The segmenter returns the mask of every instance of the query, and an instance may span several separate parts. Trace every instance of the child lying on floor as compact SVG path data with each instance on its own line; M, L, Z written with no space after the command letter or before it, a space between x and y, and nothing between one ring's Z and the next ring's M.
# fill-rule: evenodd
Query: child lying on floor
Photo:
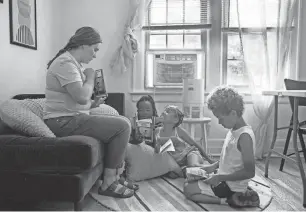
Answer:
M208 96L208 107L213 113L223 127L229 130L225 139L224 142L219 162L214 163L203 168L206 172L211 173L219 168L216 174L211 174L209 178L204 180L199 180L195 182L185 182L184 191L186 197L194 201L203 203L228 204L235 207L255 206L259 206L259 197L257 193L249 188L248 187L249 180L255 176L255 162L254 158L255 138L252 128L248 125L247 125L242 116L244 109L244 104L242 96L238 94L235 90L229 87L218 87Z
M162 116L162 126L156 129L155 136L156 134L156 139L155 152L159 154L161 146L165 144L170 138L172 142L175 150L167 152L173 157L180 167L203 167L206 159L210 164L212 161L207 155L203 148L191 138L191 137L183 128L179 127L183 120L184 116L182 112L176 106L170 105L165 108L165 109L161 116ZM168 176L173 178L175 177L172 171Z

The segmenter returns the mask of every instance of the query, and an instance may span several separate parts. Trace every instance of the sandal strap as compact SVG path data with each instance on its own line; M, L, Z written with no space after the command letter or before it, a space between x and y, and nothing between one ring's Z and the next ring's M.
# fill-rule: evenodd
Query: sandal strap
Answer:
M133 192L134 191L121 184L117 181L115 181L109 186L109 190L114 192L118 194L121 194L126 195Z
M133 189L137 189L140 187L138 185L133 183L134 182L130 182L123 177L122 176L119 180L119 184L120 183L128 188Z

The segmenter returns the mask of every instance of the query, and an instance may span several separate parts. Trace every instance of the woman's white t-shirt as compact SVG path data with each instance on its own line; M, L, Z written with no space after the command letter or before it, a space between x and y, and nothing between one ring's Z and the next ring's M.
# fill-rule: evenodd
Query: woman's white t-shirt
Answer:
M86 78L83 72L84 70L80 63L78 63L74 57L67 51L55 59L52 63L47 72L46 81L46 87L45 91L46 99L46 104L44 110L44 119L54 118L64 116L72 116L80 113L84 113L88 114L91 106L90 100L87 105L81 105L76 102L67 91L64 86L70 83L77 82L84 82Z

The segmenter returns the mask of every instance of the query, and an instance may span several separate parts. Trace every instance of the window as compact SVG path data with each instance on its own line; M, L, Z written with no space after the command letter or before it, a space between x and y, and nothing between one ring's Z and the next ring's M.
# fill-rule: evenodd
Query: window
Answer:
M146 69L145 78L145 88L160 87L173 87L182 86L183 78L197 78L202 77L205 73L205 55L207 52L207 29L211 28L210 19L210 0L152 0L147 12L145 24L143 28L145 35L145 65Z
M136 89L150 92L151 88L181 88L183 79L186 78L205 78L205 90L209 91L216 86L222 84L226 84L234 86L248 92L248 82L244 70L244 66L238 28L237 5L237 0L152 0L145 17L145 23L142 29L144 48L141 66L141 76L135 76L134 82L142 82L135 86ZM245 38L247 42L256 43L263 42L261 35L258 30L258 18L258 14L252 14L258 11L253 9L255 4L257 5L257 0L239 0L240 14L240 24ZM270 58L271 67L275 67L277 39L277 29L278 5L281 0L265 0L265 19L267 28L268 48L275 50L274 54ZM294 50L297 43L297 31L294 25L291 29L290 42L291 44L289 53L290 63L287 64L287 75L291 69L295 72L295 63L296 51ZM264 76L262 73L264 63L254 60L254 66L257 70L254 75L255 81L260 82ZM256 56L263 54L262 44L258 45L253 45L251 49L244 49L244 51L253 51L247 54ZM146 83L142 83L144 78Z
M267 37L270 62L271 67L275 67L277 50L277 31L278 5L281 0L265 0L265 13L261 14L266 17L258 17L259 14L253 14L259 10L253 8L260 5L253 0L240 0L239 2L240 20L240 25L244 35L244 42L248 42L248 45L253 47L248 49L244 49L244 51L248 51L248 54L255 58L264 54L262 34L258 29L263 26L267 26ZM245 78L243 63L242 52L238 28L239 28L237 10L237 0L222 0L222 20L223 24L222 33L222 57L223 83L242 88L248 87L248 82ZM258 60L249 58L252 63L252 68L255 68L254 74L255 84L260 85L261 80L265 77L262 73L264 62L258 62ZM261 18L265 25L260 26L258 20ZM289 66L287 66L286 74L288 75L289 70Z

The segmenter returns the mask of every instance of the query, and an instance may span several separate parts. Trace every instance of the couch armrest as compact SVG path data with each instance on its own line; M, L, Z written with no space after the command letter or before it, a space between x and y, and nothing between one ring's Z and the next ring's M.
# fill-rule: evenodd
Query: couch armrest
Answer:
M0 170L16 171L15 170L30 172L28 171L37 172L75 174L95 167L97 164L102 162L103 152L104 154L103 146L100 142L93 138L85 136L70 136L58 138L28 137L17 135L0 135Z

